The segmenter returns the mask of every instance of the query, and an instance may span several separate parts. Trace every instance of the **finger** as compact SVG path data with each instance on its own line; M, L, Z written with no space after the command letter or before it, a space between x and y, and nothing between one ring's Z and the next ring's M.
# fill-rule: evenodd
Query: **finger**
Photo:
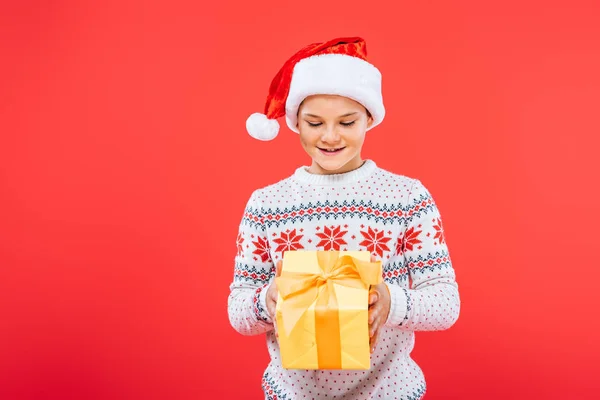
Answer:
M371 262L375 262L377 261L376 256L375 256L372 254L371 253L370 260Z
M276 277L280 276L282 271L282 260L279 260L276 266Z
M370 342L370 350L372 354L375 350L376 344L378 340L378 337L379 333L377 332L378 333L374 336L372 338Z
M378 307L378 304L374 304L369 307L368 313L368 317L369 325L370 326L375 322L377 318L380 313L380 308L382 307Z
M376 321L374 325L377 325L372 336L370 338L370 343L371 353L373 353L375 351L376 345L377 344L380 333L380 326L378 323L378 321Z
M369 318L370 319L369 328L369 336L372 337L376 334L379 328L379 320L378 315L379 317L379 310L375 309L376 310L373 310Z
M375 291L372 291L369 296L369 305L372 305L378 301L379 297L379 293Z
M274 310L276 308L278 297L277 291L275 290L270 290L267 295L268 296L267 303L268 307Z
M272 317L273 318L274 318L276 310L277 300L276 296L273 294L271 294L271 298L269 302L269 311Z
M369 309L369 313L368 322L371 330L371 328L377 317L378 314L377 309L371 309L370 311ZM370 336L372 336L372 334L370 330Z

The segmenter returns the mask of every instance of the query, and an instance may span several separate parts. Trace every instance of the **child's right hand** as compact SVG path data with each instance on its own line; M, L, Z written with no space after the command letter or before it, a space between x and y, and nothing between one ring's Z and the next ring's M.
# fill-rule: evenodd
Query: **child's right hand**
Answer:
M278 292L275 279L273 280L268 289L266 295L266 302L267 310L272 320L275 321L276 306L278 297ZM277 263L276 272L276 277L281 276L282 264L282 259Z

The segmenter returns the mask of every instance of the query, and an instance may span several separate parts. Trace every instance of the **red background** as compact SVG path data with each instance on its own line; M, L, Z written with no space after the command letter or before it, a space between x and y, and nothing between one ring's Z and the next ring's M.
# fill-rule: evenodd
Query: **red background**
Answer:
M270 81L286 58L305 44L338 36L364 36L372 62L383 72L387 117L383 124L368 134L363 156L394 172L421 179L431 191L441 211L462 297L462 313L455 327L445 332L418 333L414 357L427 375L427 399L592 399L599 391L598 296L598 155L600 72L600 4L596 1L403 1L380 5L357 1L248 2L146 1L2 1L0 16L0 399L136 399L261 398L260 378L268 360L263 337L243 337L230 328L225 305L232 276L236 234L244 206L252 190L288 176L296 167L310 163L293 134L286 127L272 143L255 142L245 131L245 117L262 109Z

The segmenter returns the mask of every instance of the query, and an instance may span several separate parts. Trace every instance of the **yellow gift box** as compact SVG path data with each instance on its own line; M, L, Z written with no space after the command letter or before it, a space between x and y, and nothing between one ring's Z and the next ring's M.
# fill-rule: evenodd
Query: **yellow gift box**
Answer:
M370 369L370 356L368 314L368 302L369 286L382 282L381 261L370 262L370 251L285 251L281 274L276 280L279 296L276 309L276 321L283 367L290 369L343 369L366 370Z

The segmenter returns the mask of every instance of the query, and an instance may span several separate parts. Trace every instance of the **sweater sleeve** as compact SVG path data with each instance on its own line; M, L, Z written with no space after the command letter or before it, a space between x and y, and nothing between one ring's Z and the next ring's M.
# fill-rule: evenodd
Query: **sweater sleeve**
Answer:
M228 312L230 323L235 330L244 335L257 335L272 330L273 326L272 320L267 312L265 295L269 285L275 274L275 269L271 258L266 229L261 211L261 205L258 199L258 192L255 191L247 202L237 236L237 252L235 257L233 281L230 286L230 293L228 299Z
M430 193L420 181L415 179L405 211L408 216L406 227L400 239L395 256L390 259L389 263L398 263L406 270L412 283L407 289L395 283L387 282L391 297L391 307L386 326L398 328L402 330L419 331L445 330L452 326L458 318L460 309L460 301L457 284L444 235L440 213Z

